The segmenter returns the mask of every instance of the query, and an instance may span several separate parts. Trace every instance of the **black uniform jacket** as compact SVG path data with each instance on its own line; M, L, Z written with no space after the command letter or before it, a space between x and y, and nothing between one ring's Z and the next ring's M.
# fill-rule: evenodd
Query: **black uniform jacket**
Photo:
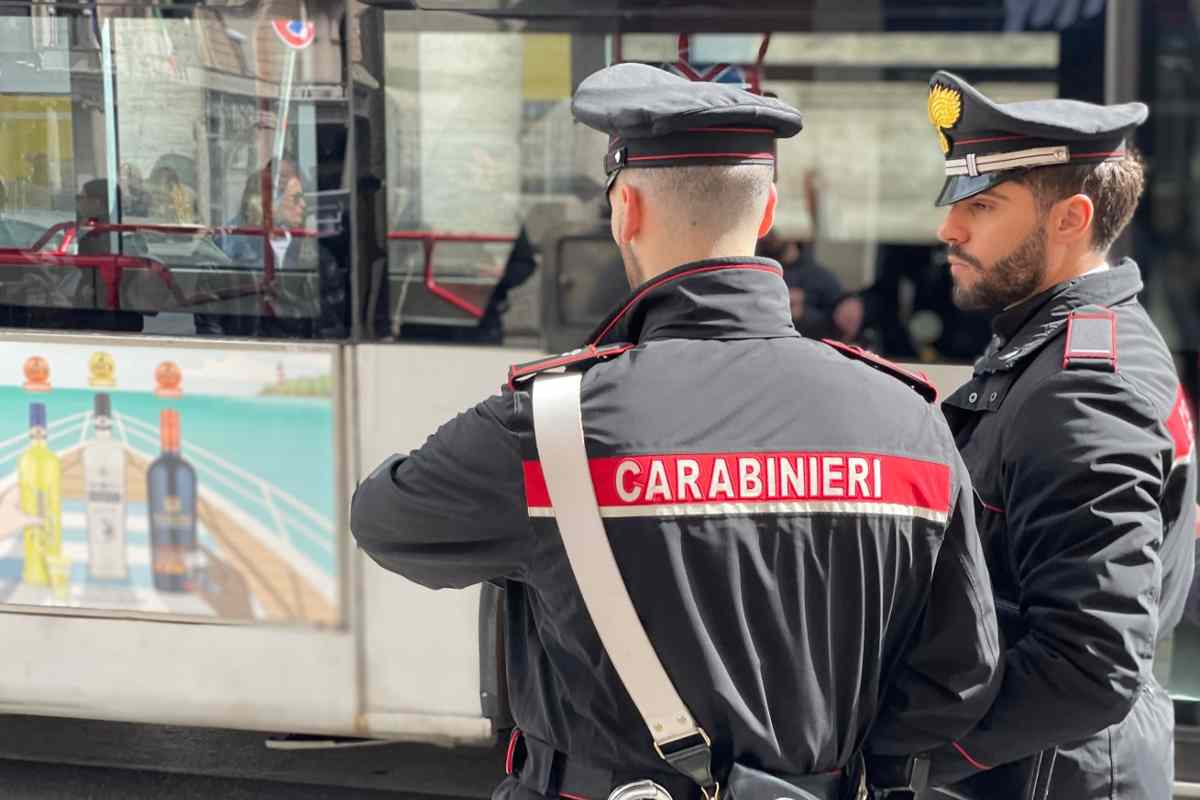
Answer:
M904 754L952 741L973 726L993 700L1000 652L988 577L975 525L969 479L928 384L800 336L791 325L787 291L776 261L749 258L688 263L642 285L601 325L593 344L628 343L608 360L569 355L544 362L586 368L581 390L586 447L598 499L619 567L650 638L687 705L713 739L717 777L734 757L776 772L798 774L840 768L867 743L876 753ZM590 621L558 534L533 439L529 383L521 381L445 424L416 452L388 459L358 487L351 526L358 542L379 564L431 588L497 581L506 587L508 674L514 716L520 727L573 758L611 770L665 770Z
M934 759L934 780L955 780L984 767L1026 760L973 778L974 796L1018 798L1021 784L1039 780L1038 798L1166 798L1170 796L1172 706L1150 672L1157 641L1168 637L1180 618L1192 576L1196 486L1194 444L1186 403L1167 347L1136 297L1143 287L1137 266L1127 259L1110 270L1075 278L1002 313L994 321L995 338L968 382L945 401L944 409L976 486L976 507L1007 648L1003 687L995 705L978 729ZM1067 357L1069 316L1110 316L1113 327L1095 357Z

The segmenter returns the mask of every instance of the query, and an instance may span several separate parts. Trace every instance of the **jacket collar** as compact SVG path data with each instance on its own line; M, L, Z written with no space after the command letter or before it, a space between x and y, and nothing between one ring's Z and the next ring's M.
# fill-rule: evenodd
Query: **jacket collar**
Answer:
M715 259L686 263L658 276L635 288L597 328L588 341L596 346L618 342L642 343L649 340L675 338L731 339L800 337L791 320L789 299L780 264L772 259L745 257Z
M1086 306L1110 307L1134 298L1143 288L1139 267L1130 259L1124 259L1109 270L1077 277L1057 285L998 314L992 322L994 336L983 356L975 364L975 375L981 375L1008 370L1039 349L1063 329L1070 312Z

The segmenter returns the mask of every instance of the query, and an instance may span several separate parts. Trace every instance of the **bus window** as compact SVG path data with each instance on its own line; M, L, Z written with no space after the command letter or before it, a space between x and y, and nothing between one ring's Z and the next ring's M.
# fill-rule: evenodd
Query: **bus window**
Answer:
M616 21L560 15L523 19L480 13L386 11L385 37L387 236L386 279L372 280L369 306L387 309L374 326L375 335L386 338L541 345L551 351L579 346L606 311L627 292L617 250L608 243L601 168L603 138L570 120L570 93L587 74L617 60L650 63L684 76L746 84L794 104L805 114L805 131L780 145L780 206L775 233L761 244L761 253L781 260L793 297L794 322L807 335L846 339L906 361L970 363L991 335L986 317L953 308L948 270L936 234L941 212L932 205L943 169L926 115L926 83L934 65L957 70L1002 101L1102 90L1100 85L1065 86L1059 76L1064 33L1054 31L989 32L972 19L916 20L830 16L831 31L814 32L812 18L780 9L714 24L680 13L648 10ZM1071 26L1079 49L1099 55L1104 33L1089 17Z
M28 16L0 18L4 47L0 59L0 326L285 338L343 338L350 330L348 196L341 173L346 129L340 41L331 34L337 19L273 20L254 13L253 7L216 10L192 5L162 16L150 8L106 7L87 16L51 15L51 8L33 8Z
M389 309L376 334L403 339L523 345L543 343L540 298L545 263L565 229L581 226L607 230L602 220L603 186L599 165L606 144L600 134L573 124L569 99L579 80L604 65L604 35L572 32L569 26L528 31L524 27L463 14L386 12L385 54L387 135L387 281L371 282L376 295L367 301Z

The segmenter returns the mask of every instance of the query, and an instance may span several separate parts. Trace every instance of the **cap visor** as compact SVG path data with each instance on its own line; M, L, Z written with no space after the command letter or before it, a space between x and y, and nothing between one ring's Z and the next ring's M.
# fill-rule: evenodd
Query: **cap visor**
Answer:
M1011 171L988 173L975 176L964 175L947 177L935 205L939 207L949 205L983 192L1012 177L1015 173Z

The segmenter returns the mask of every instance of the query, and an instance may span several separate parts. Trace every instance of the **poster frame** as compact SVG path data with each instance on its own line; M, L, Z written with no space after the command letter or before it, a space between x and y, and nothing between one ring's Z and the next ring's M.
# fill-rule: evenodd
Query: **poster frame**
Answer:
M330 400L332 417L333 489L337 591L336 596L338 604L335 623L328 625L302 620L249 620L215 616L209 617L161 612L0 603L0 614L8 614L146 621L159 623L240 626L344 631L348 629L353 600L352 577L355 548L350 545L349 528L348 495L352 482L348 472L350 465L346 445L350 438L347 389L345 346L335 343L251 340L226 338L195 338L172 336L117 336L106 334L66 333L0 328L0 343L14 343L153 348L168 351L182 349L194 350L291 353L329 355L332 381Z

